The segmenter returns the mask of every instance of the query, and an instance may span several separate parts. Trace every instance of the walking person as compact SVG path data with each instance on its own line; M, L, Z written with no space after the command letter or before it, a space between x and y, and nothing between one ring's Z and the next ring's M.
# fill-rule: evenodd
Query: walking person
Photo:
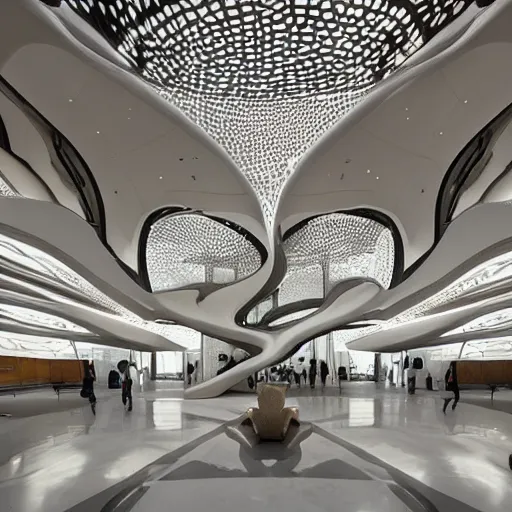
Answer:
M82 389L80 395L84 398L88 398L91 405L91 408L94 414L97 400L94 391L94 383L96 380L96 375L93 360L84 365L84 376L82 385Z
M301 383L300 382L301 376L299 372L297 371L297 367L294 366L292 369L293 373L294 381L297 387L299 388L301 387Z
M316 359L311 359L310 361L309 376L309 380L311 389L315 388L317 372L317 368Z
M457 380L456 367L456 362L451 362L449 367L444 376L445 392L444 398L443 413L446 414L446 410L450 402L454 399L452 410L456 410L455 409L460 398L460 393Z
M326 362L322 360L320 363L320 373L322 385L322 388L325 388L327 376L329 375L329 371L328 366Z
M294 368L294 375L296 384L300 389L301 385L301 381L303 377L304 378L305 367L304 362L304 358L300 357L302 358L299 358L299 362Z
M135 363L134 362L127 364L124 373L123 371L122 394L122 401L125 406L128 402L128 412L132 411L133 405L133 399L132 394L133 382L137 380L138 374Z

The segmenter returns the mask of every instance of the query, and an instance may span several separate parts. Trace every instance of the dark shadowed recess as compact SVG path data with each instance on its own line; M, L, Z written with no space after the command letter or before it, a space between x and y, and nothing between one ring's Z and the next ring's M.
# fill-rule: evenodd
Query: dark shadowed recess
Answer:
M137 283L141 284L138 274L121 260L116 254L108 242L107 236L105 212L103 201L98 185L91 170L81 155L71 142L12 86L5 78L0 75L0 92L22 112L38 132L46 146L52 165L65 184L71 187L78 199L87 221L95 230L100 240L126 274ZM23 160L9 149L11 145L7 144L8 149L4 148L40 180L48 188L35 171ZM50 189L51 197L55 197ZM4 135L1 140L6 140Z
M200 215L229 228L243 237L257 249L260 257L262 267L268 258L268 253L265 247L258 238L249 231L237 224L226 219L211 215L204 214L202 211L185 207L174 206L160 208L149 215L144 222L140 234L138 248L138 263L140 279L145 289L152 291L151 283L149 277L147 267L147 243L152 226L159 221L178 213L188 213L191 215ZM212 286L210 283L209 287L214 291L219 288L219 285ZM192 285L195 289L198 285Z
M467 189L474 184L484 171L486 166L490 159L495 145L512 120L512 102L474 136L464 148L458 154L448 169L441 184L436 203L434 241L430 249L404 272L404 280L411 276L426 260L436 247L453 219L452 217L459 201Z
M38 181L48 193L54 203L58 203L58 202L53 192L43 179L37 174L27 161L26 161L18 155L12 150L8 133L7 129L1 115L0 116L0 147L27 169ZM0 172L4 181L8 184L11 189L17 193L19 192L15 188L4 175Z

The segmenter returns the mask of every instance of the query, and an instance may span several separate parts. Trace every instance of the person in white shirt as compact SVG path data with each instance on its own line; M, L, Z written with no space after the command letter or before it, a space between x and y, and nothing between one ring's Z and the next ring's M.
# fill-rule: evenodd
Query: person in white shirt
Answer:
M298 363L294 368L295 380L299 388L301 387L301 380L302 378L306 379L305 374L307 373L306 368L304 364L304 359L300 358Z

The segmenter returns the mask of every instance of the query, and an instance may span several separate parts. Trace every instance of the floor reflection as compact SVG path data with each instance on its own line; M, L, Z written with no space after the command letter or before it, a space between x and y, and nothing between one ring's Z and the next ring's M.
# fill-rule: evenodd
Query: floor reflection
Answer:
M86 401L82 408L16 419L0 419L0 481L1 509L23 512L61 512L68 509L78 512L100 511L94 499L129 481L156 461L164 461L170 481L184 482L198 475L211 482L217 478L318 479L329 478L339 481L367 482L358 472L371 476L371 482L397 481L391 469L423 483L430 500L429 489L485 512L504 512L512 500L512 474L508 467L508 453L512 453L512 415L461 403L453 414L442 415L438 396L421 392L411 397L399 390L380 390L370 386L357 386L340 396L296 396L287 401L286 406L299 406L301 420L323 430L324 435L312 435L300 444L300 451L286 457L269 447L250 452L225 434L221 443L218 431L226 421L234 420L257 402L253 395L230 395L207 401L185 401L166 391L154 391L136 396L132 413L126 413L117 392L99 399L95 417ZM362 449L361 454L352 453L346 446ZM388 469L381 468L376 461L388 464ZM362 454L370 454L374 459L363 459ZM146 473L142 482L151 477Z
M123 488L119 495L136 497L129 504L118 497L111 498L105 512L139 510L156 511L160 508L147 508L147 504L156 502L156 498L149 499L156 487L181 481L200 481L228 479L244 479L244 486L250 488L246 479L309 479L349 481L377 483L384 488L407 510L417 512L447 511L477 512L474 508L427 487L363 451L344 442L334 440L326 431L313 425L304 425L304 429L309 429L299 444L290 449L284 444L276 442L264 443L252 446L239 442L239 438L233 434L230 426L222 427L217 435L190 444L175 457L171 453L155 462L153 466L159 471L144 470L140 478L132 478L128 488ZM226 493L225 504L229 504L229 491L231 484L226 483ZM374 507L382 503L382 495L378 501L373 502ZM142 499L140 508L137 502ZM198 482L197 486L205 486ZM157 475L148 478L150 474Z
M153 428L157 430L181 430L183 427L182 400L169 398L170 399L159 399L146 401L146 415L148 428Z

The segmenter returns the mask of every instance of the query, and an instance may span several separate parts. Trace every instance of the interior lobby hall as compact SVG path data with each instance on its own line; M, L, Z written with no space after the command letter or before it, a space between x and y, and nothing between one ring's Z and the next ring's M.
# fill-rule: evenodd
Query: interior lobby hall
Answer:
M512 0L0 0L0 512L119 512L260 510L382 512L504 512L512 508L512 30Z

